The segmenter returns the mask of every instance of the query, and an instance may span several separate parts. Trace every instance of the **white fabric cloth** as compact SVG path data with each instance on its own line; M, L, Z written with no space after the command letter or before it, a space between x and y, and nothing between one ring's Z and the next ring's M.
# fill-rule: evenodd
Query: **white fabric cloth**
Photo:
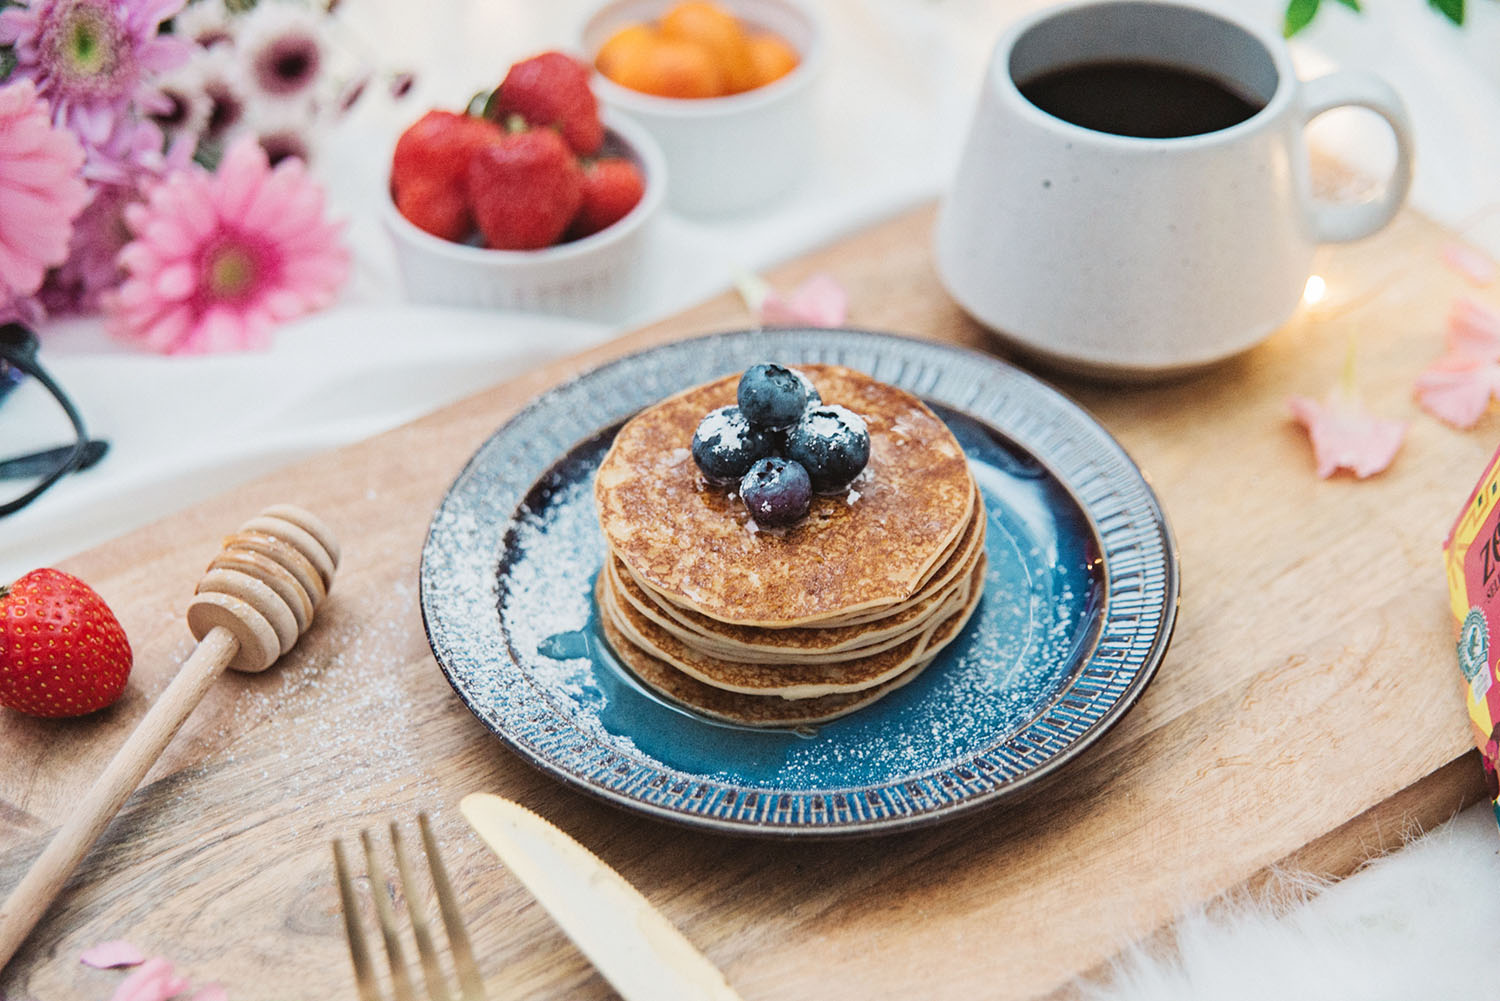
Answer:
M333 134L321 137L317 173L330 183L334 211L347 219L357 271L338 307L282 329L268 352L195 358L154 357L108 341L93 319L64 322L45 331L42 360L81 406L92 433L112 440L112 454L93 471L70 476L31 508L0 522L0 579L7 579L127 531L290 461L375 434L483 387L693 303L728 286L736 274L795 256L939 192L955 161L989 50L1001 29L1038 0L826 0L820 6L831 35L819 96L821 125L815 167L798 188L762 212L712 221L663 216L647 252L646 279L632 314L611 326L511 313L417 308L404 304L392 253L375 213L393 139L426 106L460 107L471 93L494 85L509 63L544 48L571 47L590 3L578 0L422 4L369 0L345 6L345 28L361 45L419 73L417 89L403 102L367 101ZM1392 81L1411 107L1419 153L1413 199L1419 207L1500 254L1500 67L1500 4L1470 3L1468 27L1453 28L1423 2L1368 0L1363 17L1329 1L1294 49L1305 76L1332 66L1373 69ZM0 406L0 457L63 441L65 427L34 385ZM1324 145L1377 168L1391 145L1378 126L1351 112L1317 125ZM1453 868L1495 848L1494 825L1470 822L1434 850ZM1280 25L1281 0L1219 0L1265 25ZM1376 960L1419 970L1433 955L1391 953ZM1391 921L1422 919L1397 896L1388 903ZM1237 939L1231 934L1216 946L1233 953ZM1435 567L1430 587L1444 586Z

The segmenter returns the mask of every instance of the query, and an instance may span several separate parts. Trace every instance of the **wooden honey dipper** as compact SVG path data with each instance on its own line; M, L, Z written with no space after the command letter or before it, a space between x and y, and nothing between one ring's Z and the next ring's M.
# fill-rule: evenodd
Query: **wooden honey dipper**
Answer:
M229 536L198 585L187 613L187 623L198 643L177 674L123 744L78 805L0 908L0 969L7 964L65 883L66 879L136 787L212 684L226 668L253 673L268 669L308 627L331 584L341 553L335 537L317 517L294 505L278 504L266 509Z

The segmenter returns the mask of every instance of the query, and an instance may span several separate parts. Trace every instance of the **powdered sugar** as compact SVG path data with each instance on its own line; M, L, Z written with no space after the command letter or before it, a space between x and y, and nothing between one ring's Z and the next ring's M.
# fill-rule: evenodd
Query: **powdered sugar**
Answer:
M738 452L745 447L744 433L749 429L747 424L734 408L725 407L710 412L701 420L694 437L703 442L713 455L724 456Z
M847 408L837 405L825 405L808 412L802 419L802 423L810 432L818 437L830 439L840 436L846 428L860 434L868 434L867 425L863 418Z
M589 465L570 462L561 475L547 477L545 496L535 493L507 536L498 601L512 647L524 673L547 693L549 706L574 727L661 769L754 787L794 789L844 785L921 767L941 767L990 746L998 735L1018 729L1054 696L1072 668L1071 651L1080 638L1087 595L1076 591L1075 580L1088 573L1081 564L1056 565L1057 554L1010 510L1020 500L986 491L989 514L986 595L967 630L924 676L871 706L826 725L797 732L754 730L710 722L666 704L635 682L613 657L598 630L592 595L594 575L608 554L597 524ZM1033 489L1032 481L995 481L995 490ZM768 535L773 531L746 517L745 532ZM482 678L480 698L504 699L501 690L486 695ZM862 492L851 488L844 500L854 504Z

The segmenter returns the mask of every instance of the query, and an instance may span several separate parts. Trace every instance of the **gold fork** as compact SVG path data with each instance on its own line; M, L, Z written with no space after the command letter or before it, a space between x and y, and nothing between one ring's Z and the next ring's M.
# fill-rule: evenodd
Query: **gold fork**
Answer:
M484 991L456 897L436 845L426 813L417 816L420 833L459 984L459 1001L484 1001ZM430 1001L449 1001L450 995L420 893L408 864L399 828L393 821L389 829L393 855ZM380 929L390 967L394 1001L417 1001L382 868L368 829L360 834ZM357 899L341 842L333 841L335 869L360 1001L381 1001L376 974L358 915Z

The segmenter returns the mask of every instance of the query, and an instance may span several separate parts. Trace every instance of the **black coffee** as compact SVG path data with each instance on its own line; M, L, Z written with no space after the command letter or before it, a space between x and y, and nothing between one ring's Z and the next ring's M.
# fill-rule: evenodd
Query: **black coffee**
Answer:
M1209 133L1228 128L1253 116L1264 104L1246 99L1217 79L1184 68L1137 62L1099 62L1066 67L1050 71L1019 85L1020 92L1033 104L1051 115L1087 129L1125 136L1148 138L1174 138Z

